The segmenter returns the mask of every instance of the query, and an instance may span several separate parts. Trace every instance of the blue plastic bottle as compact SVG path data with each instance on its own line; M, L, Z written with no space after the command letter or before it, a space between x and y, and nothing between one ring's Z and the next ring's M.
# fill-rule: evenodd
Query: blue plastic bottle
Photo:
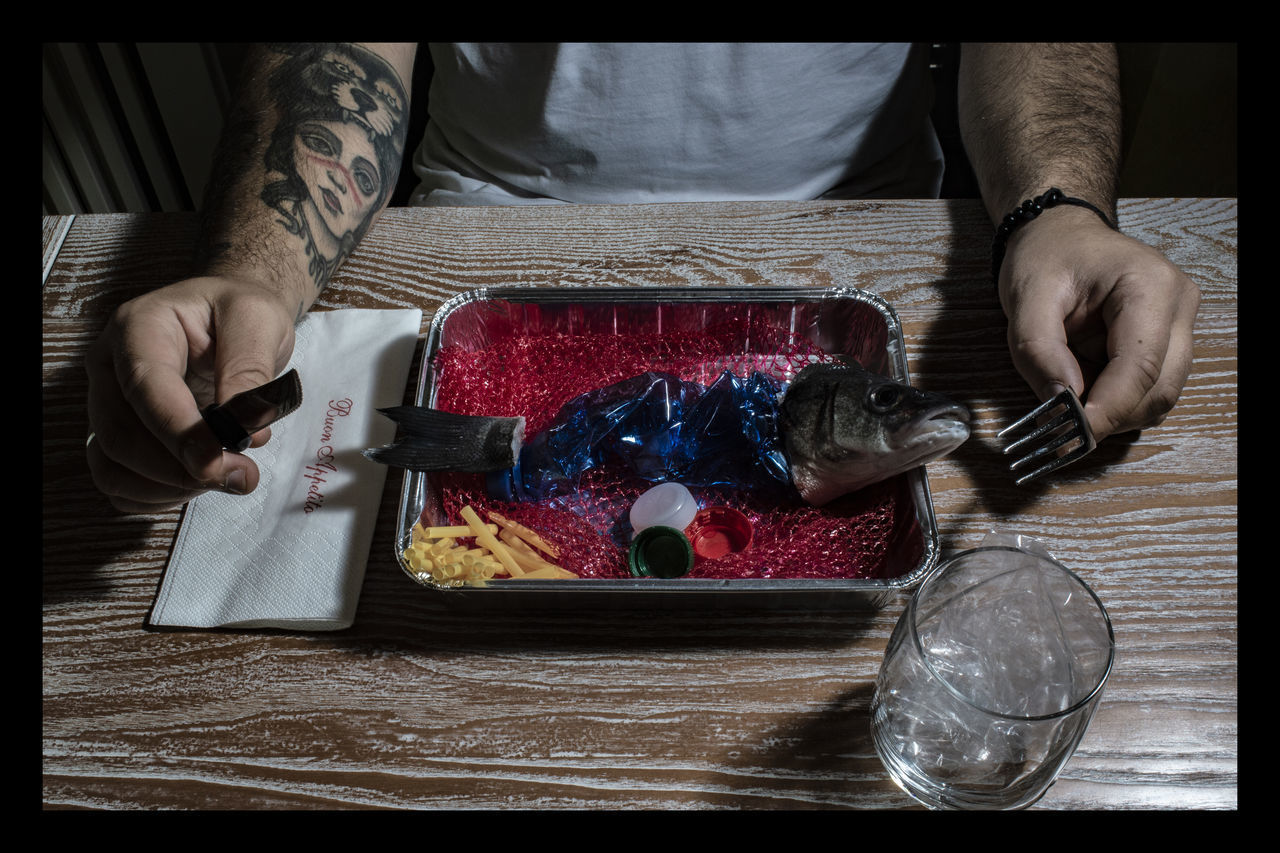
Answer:
M778 429L776 404L782 385L760 372L743 380L726 370L710 387L684 381L669 373L649 372L576 397L563 407L552 425L535 436L522 450L516 467L488 475L489 495L507 501L536 501L576 493L580 474L601 466L616 466L620 474L654 483L676 481L688 486L768 490L791 489L789 470Z

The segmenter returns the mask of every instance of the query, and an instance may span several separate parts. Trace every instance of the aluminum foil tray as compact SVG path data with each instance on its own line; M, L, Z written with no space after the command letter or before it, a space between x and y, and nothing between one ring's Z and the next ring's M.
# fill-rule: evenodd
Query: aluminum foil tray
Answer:
M447 301L435 314L427 338L415 400L416 405L434 406L439 383L435 357L445 345L478 352L505 334L632 333L638 330L703 329L732 312L750 311L752 323L764 322L802 337L826 353L850 355L866 367L904 382L909 379L899 319L887 302L872 294L852 288L564 288L496 287L470 291ZM416 522L446 525L433 476L406 471L395 542L397 561L414 580L453 605L483 608L687 608L868 610L884 607L902 592L915 586L937 561L939 553L937 526L924 468L918 468L898 478L911 499L902 501L902 517L895 519L888 548L890 568L879 578L732 579L654 578L550 580L495 579L482 586L441 588L417 578L402 556ZM751 341L743 339L741 352L725 353L731 357L750 353Z

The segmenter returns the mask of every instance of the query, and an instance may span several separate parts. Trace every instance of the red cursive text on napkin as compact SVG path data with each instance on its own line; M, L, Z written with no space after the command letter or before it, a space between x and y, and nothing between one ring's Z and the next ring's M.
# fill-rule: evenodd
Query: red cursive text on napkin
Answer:
M304 480L310 481L302 510L308 514L320 508L325 500L321 485L327 482L325 474L335 474L338 469L334 460L334 451L332 445L332 438L337 418L349 416L354 402L348 398L337 400L331 400L325 415L321 439L322 443L316 452L316 462L305 467Z

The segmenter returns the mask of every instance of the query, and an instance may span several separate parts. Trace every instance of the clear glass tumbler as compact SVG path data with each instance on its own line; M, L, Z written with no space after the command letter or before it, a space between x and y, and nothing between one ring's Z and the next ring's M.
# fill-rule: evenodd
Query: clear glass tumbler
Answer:
M919 586L890 638L872 702L872 731L875 747L890 776L910 795L931 808L1013 809L1029 807L1045 793L1078 745L1095 711L1114 658L1114 637L1110 620L1100 600L1080 578L1052 558L1020 548L999 546L965 551L934 569Z

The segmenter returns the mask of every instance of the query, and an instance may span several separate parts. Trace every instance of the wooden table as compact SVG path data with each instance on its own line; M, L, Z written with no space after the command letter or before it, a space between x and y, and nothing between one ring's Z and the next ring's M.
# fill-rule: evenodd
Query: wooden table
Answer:
M373 549L354 628L335 634L147 630L145 624L182 512L123 517L95 492L85 466L85 350L117 303L182 276L195 234L193 215L86 215L44 219L43 348L43 800L46 808L808 809L913 807L885 773L870 743L868 710L875 675L902 602L873 613L477 613L452 610L401 572L384 545ZM1098 714L1074 758L1037 809L1237 807L1236 203L1234 199L1136 199L1119 207L1123 230L1163 250L1203 288L1193 376L1167 423L1135 440L1114 438L1043 489L1016 489L996 458L995 432L1035 402L1008 362L1002 315L987 279L989 230L979 204L969 201L833 202L396 210L387 213L321 299L320 308L421 306L426 316L453 295L483 285L858 286L887 298L904 320L912 379L970 402L980 419L974 437L950 459L929 466L944 555L976 545L991 528L1036 536L1092 585L1111 611L1118 657ZM382 499L375 544L393 537L401 477L391 475Z

